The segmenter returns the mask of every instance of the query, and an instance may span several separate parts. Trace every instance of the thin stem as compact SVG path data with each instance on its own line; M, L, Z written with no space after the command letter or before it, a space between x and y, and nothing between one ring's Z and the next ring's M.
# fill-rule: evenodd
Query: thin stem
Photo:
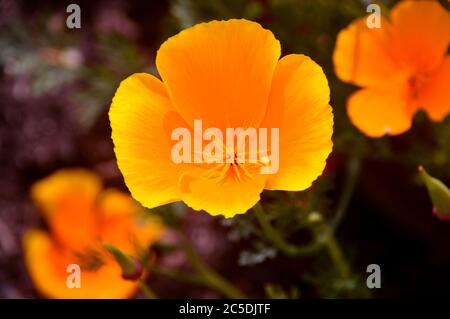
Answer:
M200 285L204 286L205 285L203 280L202 279L199 275L193 274L177 271L161 268L155 265L151 265L149 268L151 272L160 275L171 278L171 279L182 282L195 285Z
M324 222L320 213L316 212L310 214L311 224L315 223L316 224L312 229L315 236L315 240L312 244L302 247L293 245L285 241L278 231L271 225L261 205L258 202L253 209L263 231L266 236L280 251L289 256L296 257L310 255L324 246L327 250L333 263L342 277L347 279L350 275L350 269L336 240L334 234L333 228Z
M323 226L323 230L322 230L326 237L325 242L325 246L332 261L339 273L342 278L348 278L350 275L350 268L334 235L334 231L328 224L324 223Z
M258 202L253 208L256 217L266 237L282 252L286 255L292 257L297 257L310 255L319 250L323 245L323 243L317 240L310 244L303 246L296 246L291 244L286 241L283 237L271 224L267 217L267 216L262 207Z
M156 299L158 298L155 292L149 287L145 281L139 279L138 284L143 294L149 299Z
M353 156L350 160L347 166L346 178L344 186L340 197L337 206L336 212L334 218L331 222L331 226L334 230L339 226L347 210L357 182L361 168L361 162L359 157Z
M223 282L218 283L216 278L210 274L205 275L204 272L202 275L196 274L190 274L182 272L169 270L161 268L155 266L151 266L150 270L154 273L164 276L168 277L174 280L190 284L206 287L216 290L220 292L225 296L229 298L239 299L246 298L243 294L235 288Z
M195 270L196 270L196 273L189 273L161 268L151 262L146 264L145 266L150 272L165 276L177 281L200 286L206 287L219 292L228 298L237 299L243 299L247 297L237 288L207 265L197 253L184 234L178 229L176 229L183 240L183 246L186 256Z
M213 289L222 293L225 297L233 299L242 299L246 297L240 290L227 280L207 265L197 253L193 247L185 237L183 234L184 240L184 244L186 255L192 265L198 272L205 285Z

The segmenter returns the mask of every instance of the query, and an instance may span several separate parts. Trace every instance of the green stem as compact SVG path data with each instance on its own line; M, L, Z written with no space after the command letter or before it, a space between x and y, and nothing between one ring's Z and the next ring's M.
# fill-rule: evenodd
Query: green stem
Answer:
M348 278L350 275L350 268L335 237L333 229L329 225L324 223L322 227L323 227L323 232L326 238L325 241L325 246L332 261L339 273L342 278Z
M151 265L149 269L153 273L167 277L177 281L195 285L200 285L204 286L205 285L203 280L202 279L199 275L193 274L177 271L161 268L155 265Z
M310 214L310 222L317 224L312 229L315 236L315 239L313 243L302 247L293 245L285 241L278 231L271 225L261 205L258 202L253 208L255 215L257 218L265 235L279 250L288 256L295 257L310 255L325 246L333 263L342 277L347 279L350 275L350 269L335 238L333 228L323 221L321 214L316 212Z
M361 168L361 162L359 157L354 156L350 160L347 166L347 170L345 183L340 197L337 206L336 212L334 218L331 223L331 228L335 229L339 226L347 210L355 188L359 175Z
M197 253L184 234L178 229L177 230L183 241L183 246L186 256L195 270L196 270L196 273L189 273L161 268L151 262L146 264L145 266L150 272L170 278L177 281L209 288L219 292L227 298L238 299L243 299L247 297L237 288L207 265Z
M227 280L207 265L197 253L193 247L185 237L184 240L184 244L186 255L189 260L198 273L200 277L203 281L204 285L222 293L225 297L233 299L242 299L246 297L240 290Z
M257 203L253 208L256 217L266 237L283 253L288 256L293 257L307 256L312 254L317 251L323 246L322 242L316 240L312 243L301 247L293 245L287 242L279 232L273 227L268 219L266 214L263 209L260 203Z
M220 292L225 296L229 298L239 299L246 298L241 292L225 281L223 278L218 280L215 276L210 273L206 274L202 271L202 275L198 274L190 274L182 272L169 270L158 267L153 265L149 269L154 273L160 275L165 276L174 280L190 284L206 287L216 290Z
M156 299L158 298L155 292L149 287L145 281L139 279L138 284L143 294L149 299Z

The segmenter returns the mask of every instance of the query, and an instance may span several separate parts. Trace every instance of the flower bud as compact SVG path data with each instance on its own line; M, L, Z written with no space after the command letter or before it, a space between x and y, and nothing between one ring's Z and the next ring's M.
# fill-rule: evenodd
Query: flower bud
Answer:
M425 184L427 188L433 204L433 211L436 216L440 219L445 220L450 220L450 191L445 184L444 184L439 180L429 175L422 166L419 166L419 172L420 176Z
M142 263L137 259L130 256L126 254L116 247L112 245L108 244L104 244L104 246L113 256L116 261L120 266L122 270L122 277L127 280L137 280L141 277L143 270Z

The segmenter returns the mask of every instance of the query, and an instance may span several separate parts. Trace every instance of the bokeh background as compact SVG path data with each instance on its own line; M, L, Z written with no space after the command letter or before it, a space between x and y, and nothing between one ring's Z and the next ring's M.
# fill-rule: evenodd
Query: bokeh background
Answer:
M450 117L440 123L431 123L421 111L415 116L413 128L401 136L370 139L353 127L346 116L345 99L355 88L340 81L335 76L331 59L337 33L354 19L366 15L367 0L264 0L196 1L192 0L138 1L75 1L81 8L81 29L68 29L65 24L68 1L30 1L0 0L0 298L30 298L39 297L26 271L21 248L21 237L27 229L44 225L29 195L31 184L61 168L84 167L99 173L106 185L127 191L121 174L116 165L107 114L112 97L121 80L135 72L156 73L154 62L157 49L168 37L193 24L214 19L243 18L257 21L272 31L282 44L283 54L302 53L311 57L324 68L331 87L331 102L335 115L334 149L323 175L309 191L289 195L282 193L264 193L264 200L293 201L321 211L333 221L347 184L354 176L355 187L344 216L336 222L336 234L356 279L344 294L325 254L296 260L284 257L270 244L257 236L257 225L250 214L227 220L212 217L203 212L194 212L182 205L177 205L181 226L199 252L210 265L252 297L265 297L270 286L292 296L308 298L327 297L450 297L450 222L440 221L432 214L430 200L423 185L417 177L417 166L423 164L433 175L450 185ZM220 297L210 290L182 284L160 276L150 276L151 285L161 297ZM365 286L366 266L373 263L380 264L382 272L382 288L369 291ZM290 213L280 209L273 222L292 240L302 241L302 233L289 228ZM162 264L181 269L189 267L180 252L161 257ZM397 1L380 1L384 11ZM166 240L176 241L169 231Z

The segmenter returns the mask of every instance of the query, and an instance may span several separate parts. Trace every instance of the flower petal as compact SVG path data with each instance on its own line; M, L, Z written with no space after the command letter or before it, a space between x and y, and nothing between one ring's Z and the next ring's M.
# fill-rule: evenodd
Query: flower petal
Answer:
M129 195L115 190L107 190L102 195L98 204L101 214L101 219L99 227L99 234L102 241L117 247L122 251L133 256L137 255L139 249L146 249L160 237L164 228L160 220L141 211L142 209Z
M33 185L31 191L31 195L34 201L38 204L45 216L52 231L61 243L77 251L85 249L96 236L96 216L94 212L94 206L95 200L100 190L101 182L97 176L83 169L66 169L57 172Z
M322 172L325 166L325 162L332 149L333 114L329 102L330 93L327 80L320 66L304 55L293 54L283 57L279 62L276 69L267 112L260 127L280 127L279 154L279 172L269 176L266 188L276 190L289 190L293 191L306 189Z
M101 180L97 176L86 170L82 169L63 169L33 184L31 191L31 197L37 204L46 218L51 219L53 214L60 209L61 202L70 200L88 202L89 204L93 204L101 188Z
M392 77L401 77L403 73L401 66L397 64L393 57L391 50L391 27L388 21L384 19L381 20L381 28L369 29L366 24L366 18L361 18L353 22L338 34L333 57L335 72L341 80L361 86L380 86L385 85L387 79L395 80Z
M171 132L174 127L188 127L173 108L161 81L149 74L134 74L122 82L115 95L109 114L112 130L112 137L115 147L115 151L119 167L125 179L127 185L134 198L141 202L146 207L154 207L178 200L180 196L177 184L179 177L185 168L183 164L175 164L171 158Z
M399 46L399 58L405 61L410 65L415 67L415 71L431 71L441 63L446 53L450 43L450 13L445 10L437 1L402 1L391 10L391 18L395 39L394 44Z
M411 126L412 116L412 112L408 112L408 99L404 90L396 90L393 86L390 90L386 89L382 90L372 89L362 89L357 91L350 96L347 103L347 112L353 124L359 129L367 135L371 137L380 137L386 134L393 135L400 134L408 130Z
M157 54L156 65L172 100L176 108L191 127L195 119L202 119L205 127L216 127L222 129L226 127L257 127L264 115L270 88L273 72L280 54L280 45L271 32L262 28L258 23L245 20L237 20L233 19L226 21L215 21L199 24L184 30L163 43Z
M421 101L424 109L432 120L436 121L440 121L450 113L450 56L448 56L443 63L430 77L420 93L421 95Z
M267 175L256 174L250 179L243 181L237 181L233 178L229 177L218 183L213 179L199 177L197 174L192 176L184 175L180 182L184 191L182 194L182 199L186 204L195 210L204 210L213 215L222 215L228 218L238 214L244 213L252 207L258 202L266 180L267 180Z
M120 267L111 260L95 271L82 269L81 268L80 279L81 288L69 288L66 283L67 279L72 273L66 271L68 265L78 263L77 259L61 250L44 231L32 230L25 234L23 243L25 259L25 263L36 288L43 296L53 298L126 298L135 293L138 287L135 282L127 281L122 279Z

